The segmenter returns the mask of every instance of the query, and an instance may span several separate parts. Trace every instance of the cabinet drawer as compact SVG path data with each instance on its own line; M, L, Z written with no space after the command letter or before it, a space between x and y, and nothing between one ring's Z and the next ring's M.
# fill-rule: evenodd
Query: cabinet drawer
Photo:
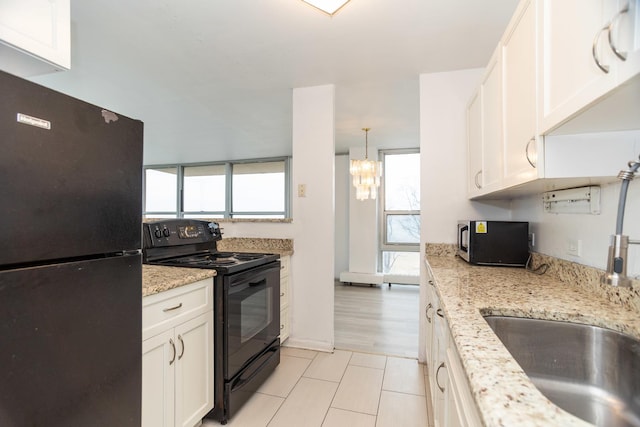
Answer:
M190 317L196 316L212 309L213 305L212 287L213 283L213 279L206 279L195 283L143 298L142 319L143 333L143 340L153 336L175 326Z
M280 260L281 264L280 275L282 277L286 277L289 275L290 265L290 256L281 256Z

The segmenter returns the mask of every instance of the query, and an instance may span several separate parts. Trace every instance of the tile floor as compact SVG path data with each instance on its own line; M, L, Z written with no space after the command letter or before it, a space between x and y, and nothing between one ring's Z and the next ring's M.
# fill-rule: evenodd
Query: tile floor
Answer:
M414 359L336 350L332 353L327 353L283 347L280 365L258 391L226 425L233 427L423 427L428 426L425 368ZM203 427L218 427L220 423L210 420L203 420Z

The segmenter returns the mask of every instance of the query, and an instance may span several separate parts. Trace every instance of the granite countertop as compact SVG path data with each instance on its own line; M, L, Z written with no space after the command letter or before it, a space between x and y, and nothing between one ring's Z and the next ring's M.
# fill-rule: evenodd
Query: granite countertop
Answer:
M144 297L165 291L216 276L216 271L208 269L188 268L160 266L143 264L142 273L142 295Z
M591 425L557 407L539 392L484 320L482 315L501 315L556 320L596 325L616 330L640 338L640 316L634 311L614 303L573 283L562 282L556 276L536 275L520 268L489 267L471 266L457 257L445 256L428 256L427 262L434 275L438 295L467 377L471 391L485 426L587 426Z
M293 239L255 238L224 238L217 242L217 249L221 251L250 252L275 253L282 256L293 255Z

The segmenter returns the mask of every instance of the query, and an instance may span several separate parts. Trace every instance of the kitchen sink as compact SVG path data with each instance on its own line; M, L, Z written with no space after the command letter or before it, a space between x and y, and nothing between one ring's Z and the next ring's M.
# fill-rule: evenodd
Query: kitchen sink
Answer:
M640 427L640 340L606 328L556 321L497 316L485 316L486 321L537 388L552 402L566 411L592 424L609 427Z

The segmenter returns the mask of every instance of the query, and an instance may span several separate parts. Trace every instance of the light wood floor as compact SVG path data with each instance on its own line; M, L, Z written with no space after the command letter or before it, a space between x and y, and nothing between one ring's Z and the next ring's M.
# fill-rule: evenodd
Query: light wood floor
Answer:
M379 354L417 358L418 343L419 301L419 287L411 285L394 285L390 287L386 284L371 287L367 285L349 285L336 281L335 286L335 317L334 321L336 349L348 350Z

